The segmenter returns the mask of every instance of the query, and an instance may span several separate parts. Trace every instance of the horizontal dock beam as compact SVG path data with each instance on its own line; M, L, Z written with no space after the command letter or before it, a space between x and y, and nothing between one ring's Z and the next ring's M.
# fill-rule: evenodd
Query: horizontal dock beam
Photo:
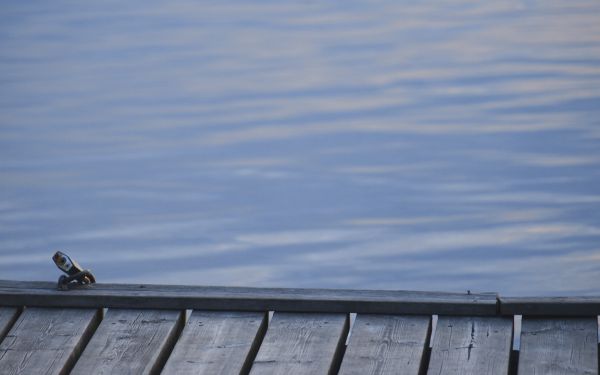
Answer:
M318 289L265 288L134 284L94 284L80 287L67 291L58 291L54 282L6 281L0 280L0 299L2 306L15 306L95 308L197 309L206 310L308 312L402 314L418 315L423 314L484 316L499 315L558 316L600 315L600 297L503 297L493 293L477 294L409 291Z
M93 284L66 291L58 291L54 282L30 282L0 281L0 299L4 306L69 307L147 308L152 309L188 309L254 311L367 313L390 314L437 314L460 315L497 315L497 299L495 294L482 294L365 290L310 289L187 286L118 284Z
M500 313L504 315L550 316L579 316L600 315L600 297L505 297L499 296L498 299Z

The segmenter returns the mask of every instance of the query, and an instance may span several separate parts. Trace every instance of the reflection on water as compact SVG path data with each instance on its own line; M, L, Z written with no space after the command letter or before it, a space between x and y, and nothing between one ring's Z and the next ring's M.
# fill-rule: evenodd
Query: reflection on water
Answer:
M498 291L507 294L542 294L597 293L600 269L600 3L593 1L446 2L435 5L409 1L353 2L109 2L93 3L1 2L0 13L0 279L55 279L58 273L49 257L60 248L94 269L101 281L279 286Z

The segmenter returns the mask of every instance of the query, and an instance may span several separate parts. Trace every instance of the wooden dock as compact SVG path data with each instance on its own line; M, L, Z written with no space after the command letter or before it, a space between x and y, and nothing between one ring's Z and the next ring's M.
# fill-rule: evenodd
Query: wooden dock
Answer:
M395 291L207 287L147 285L94 284L65 292L57 291L55 283L0 281L0 374L283 374L287 375L304 374L478 374L598 374L598 316L600 312L600 298L504 298L493 293L471 294Z

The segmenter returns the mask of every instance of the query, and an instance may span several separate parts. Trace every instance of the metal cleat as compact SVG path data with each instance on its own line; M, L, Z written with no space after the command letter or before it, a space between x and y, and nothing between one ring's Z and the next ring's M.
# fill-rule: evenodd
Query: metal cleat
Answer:
M90 270L84 269L67 255L59 251L57 251L52 258L57 267L66 274L59 277L57 285L58 290L66 291L75 285L83 285L95 283L95 278Z

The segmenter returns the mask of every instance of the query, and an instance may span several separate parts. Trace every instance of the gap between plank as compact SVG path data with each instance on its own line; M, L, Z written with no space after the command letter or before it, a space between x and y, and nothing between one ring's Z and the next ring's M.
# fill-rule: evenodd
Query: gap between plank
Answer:
M155 363L149 373L153 375L159 375L164 367L167 361L173 350L175 345L178 340L185 325L186 319L186 310L181 310L175 324L168 337L159 354Z
M15 311L12 316L7 323L4 330L0 331L0 342L2 342L7 334L9 333L14 324L17 320L25 308L26 307L17 307Z
M88 324L86 328L82 334L78 342L74 347L72 352L69 356L60 372L61 375L65 375L70 373L79 359L104 317L104 310L101 308L99 308L94 315Z
M349 328L348 333L345 344L347 347L349 344L350 340L352 333L352 332L357 315L357 313L350 313L349 316L350 321L349 324Z
M522 315L514 315L513 318L512 337L511 344L511 348L509 356L509 364L508 375L518 375L518 367L520 348L520 342Z
M420 375L427 375L431 353L435 331L436 326L437 328L437 323L438 315L432 315L429 322L427 334L428 340L426 340L424 346L418 373Z
M340 369L346 349L346 344L349 338L350 328L350 314L346 314L343 330L339 338L338 342L331 365L329 372L330 375L337 375Z
M273 315L273 311L267 311L264 315L260 326L254 339L250 349L242 367L240 371L240 375L245 375L249 374L255 359L257 355L268 328L269 323Z

